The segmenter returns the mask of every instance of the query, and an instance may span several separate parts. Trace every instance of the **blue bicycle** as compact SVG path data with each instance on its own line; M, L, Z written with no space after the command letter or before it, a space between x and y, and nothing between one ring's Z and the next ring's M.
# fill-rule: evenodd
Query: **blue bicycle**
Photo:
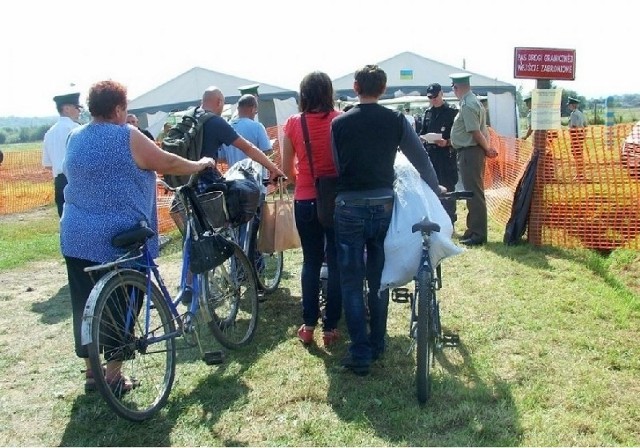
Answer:
M113 240L114 246L126 249L126 254L112 262L88 268L91 272L106 271L93 288L85 307L82 326L82 342L87 346L97 388L108 404L118 415L133 421L141 421L149 418L166 404L175 378L177 339L182 338L188 347L199 349L202 360L209 365L224 362L224 353L214 347L212 341L235 347L247 344L255 333L258 316L258 292L252 264L239 246L221 236L210 222L205 207L221 210L219 195L196 195L194 187L198 176L194 174L186 185L174 189L160 181L168 189L174 191L185 212L185 236L183 240L182 269L179 294L173 299L161 276L157 265L150 255L145 242L156 234L144 222L135 228L116 236ZM115 365L120 373L118 382L107 378ZM225 219L212 215L213 219ZM125 388L124 377L128 383Z

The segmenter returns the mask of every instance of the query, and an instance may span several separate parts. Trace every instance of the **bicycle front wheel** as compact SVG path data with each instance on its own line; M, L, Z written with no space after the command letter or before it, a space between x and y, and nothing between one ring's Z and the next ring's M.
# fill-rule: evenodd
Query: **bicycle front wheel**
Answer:
M417 294L415 298L417 302L416 360L416 377L417 395L419 403L424 403L430 398L431 386L430 369L433 358L434 342L434 336L430 313L430 303L434 300L432 286L432 274L427 267L422 267L418 273L417 278Z
M283 259L283 252L267 253L258 252L255 261L255 266L258 284L265 294L269 294L276 291L282 278L284 260Z
M231 349L236 349L246 345L251 341L256 331L258 318L258 297L256 280L252 264L238 244L234 244L234 254L222 264L202 275L202 297L204 301L201 305L203 309L209 316L209 327L213 334L224 347Z
M147 290L147 278L143 273L128 268L109 272L96 283L88 299L83 318L82 335L83 344L88 345L88 351L96 386L108 404L118 415L133 421L141 421L149 418L166 404L174 380L176 359L175 324L164 298L156 285L151 282L151 290ZM112 375L120 367L121 376Z

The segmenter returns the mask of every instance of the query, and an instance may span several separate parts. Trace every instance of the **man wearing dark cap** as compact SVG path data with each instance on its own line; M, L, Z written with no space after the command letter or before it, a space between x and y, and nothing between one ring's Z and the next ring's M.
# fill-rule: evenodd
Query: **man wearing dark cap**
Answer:
M65 155L67 138L71 131L75 128L79 126L79 118L82 108L79 102L80 93L76 92L57 96L53 98L60 116L58 120L46 133L44 137L42 159L42 165L47 169L51 171L54 179L54 195L59 217L62 216L64 200L63 190L67 183L67 179L63 173L63 160Z
M421 131L421 139L428 153L438 178L439 184L446 187L447 191L455 191L455 187L458 180L458 171L456 150L451 146L450 135L454 119L458 111L452 107L444 100L441 85L437 83L432 83L427 88L427 96L432 104L425 112L422 120ZM442 201L444 207L452 222L455 223L457 219L456 210L456 201ZM434 139L425 137L426 134L440 134L439 138Z
M470 82L471 75L467 73L456 73L451 75L453 92L460 101L460 109L455 118L451 131L451 144L458 152L458 162L460 175L464 189L473 193L473 197L467 201L467 228L460 242L468 246L482 245L486 243L488 231L487 209L484 192L484 178L486 158L492 158L497 157L497 151L491 146L490 139L486 123L486 113L485 109L471 89Z
M567 105L570 111L571 111L569 119L569 127L571 146L571 151L575 161L576 167L576 174L574 178L575 181L581 181L585 179L584 172L584 160L583 156L586 121L585 115L578 108L580 101L575 98L569 97Z

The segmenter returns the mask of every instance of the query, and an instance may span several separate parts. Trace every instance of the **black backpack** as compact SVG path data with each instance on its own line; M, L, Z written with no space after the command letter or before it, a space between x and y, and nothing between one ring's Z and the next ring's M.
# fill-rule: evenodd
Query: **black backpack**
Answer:
M185 111L180 122L170 128L162 142L162 149L190 160L195 161L201 158L203 139L203 134L202 130L204 125L215 113L205 111L200 107L191 107ZM164 180L171 186L175 187L187 183L190 176L164 175Z

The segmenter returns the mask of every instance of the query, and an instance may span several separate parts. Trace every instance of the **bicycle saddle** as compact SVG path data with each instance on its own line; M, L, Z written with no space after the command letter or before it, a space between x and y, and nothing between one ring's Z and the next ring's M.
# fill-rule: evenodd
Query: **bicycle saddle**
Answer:
M144 226L139 226L116 235L112 239L112 246L119 248L125 248L136 245L141 245L147 240L152 237L156 234L153 230L148 227Z
M412 233L419 232L417 231L429 233L434 232L440 232L440 225L436 223L432 222L427 218L424 218L421 222L417 223L412 226Z

